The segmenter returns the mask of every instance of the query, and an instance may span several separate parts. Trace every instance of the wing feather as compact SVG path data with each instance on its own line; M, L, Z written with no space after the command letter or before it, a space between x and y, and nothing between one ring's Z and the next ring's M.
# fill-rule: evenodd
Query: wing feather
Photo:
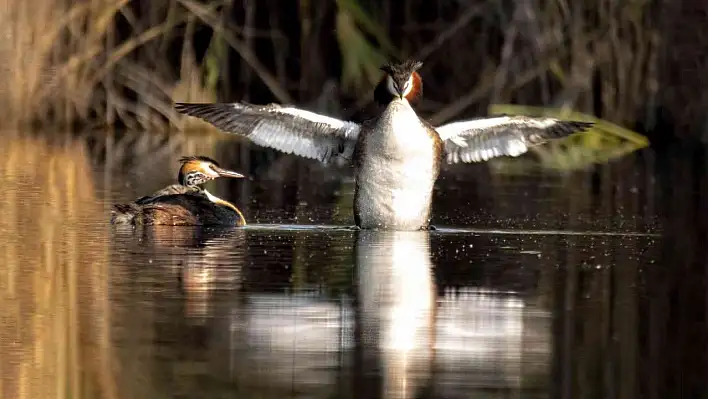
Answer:
M450 123L436 128L443 142L447 163L472 162L483 162L495 157L506 156L515 157L527 152L529 148L588 129L594 124L590 122L566 121L553 118L534 118L523 116L502 116L498 117L477 119Z
M345 121L292 107L284 107L276 104L262 105L255 105L243 103L219 103L209 104L187 103L177 103L174 108L180 113L199 118L226 132L243 135L258 145L301 156L327 162L334 156L350 154L353 150L360 128L357 123Z
M201 189L194 187L190 187L179 184L173 184L155 192L150 195L144 196L139 198L134 201L135 204L141 205L145 205L160 199L162 197L171 195L190 194L194 194L196 195L201 193Z

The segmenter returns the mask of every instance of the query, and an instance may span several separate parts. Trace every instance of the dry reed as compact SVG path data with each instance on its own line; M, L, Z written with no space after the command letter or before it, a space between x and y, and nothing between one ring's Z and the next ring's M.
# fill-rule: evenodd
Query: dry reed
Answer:
M2 116L5 126L25 126L37 123L58 126L71 126L77 122L85 126L111 126L118 122L132 129L164 128L166 120L175 115L171 107L173 92L187 100L210 100L214 97L199 81L192 59L186 48L182 64L184 79L168 79L170 71L165 52L159 54L155 49L164 48L162 41L180 25L189 24L191 15L185 12L170 12L177 7L177 2L164 2L155 7L155 11L163 14L163 18L145 27L127 0L94 0L78 3L60 0L8 0L0 13L3 40L0 44L0 56ZM132 25L129 33L116 31L116 22L125 19ZM121 35L128 37L119 41Z
M655 2L606 3L587 0L573 4L566 2L477 0L465 3L406 1L394 7L389 4L366 5L355 0L340 0L316 6L309 0L287 5L248 1L237 7L225 0L205 4L191 0L159 0L142 7L125 0L97 0L75 3L62 0L8 0L0 13L3 40L0 44L2 120L4 124L81 124L88 127L121 125L136 130L164 131L169 125L201 129L207 125L177 115L171 107L172 101L244 100L262 102L307 102L317 97L331 78L339 81L338 101L352 113L371 99L365 95L379 76L378 66L386 58L418 57L425 60L426 97L419 109L435 123L485 113L490 102L571 108L628 126L659 105L659 66L664 47ZM170 59L175 46L182 49L180 60ZM210 33L211 39L197 38L198 31ZM197 57L194 48L206 48L206 53Z

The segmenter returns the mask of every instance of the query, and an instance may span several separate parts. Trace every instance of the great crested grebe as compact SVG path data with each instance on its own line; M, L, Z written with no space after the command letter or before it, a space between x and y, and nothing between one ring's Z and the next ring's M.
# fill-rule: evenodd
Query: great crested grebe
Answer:
M293 107L274 104L258 105L243 103L215 103L211 104L179 103L174 105L178 112L200 118L227 132L244 135L256 144L301 156L327 162L334 156L340 156L353 161L355 179L354 218L357 227L365 229L416 230L429 228L433 187L440 171L441 163L480 162L501 156L520 156L531 147L587 129L593 124L589 122L565 121L553 118L534 118L522 116L504 116L458 121L435 127L417 115L411 104L415 104L422 96L422 80L417 71L423 64L417 61L406 61L399 63L390 63L380 67L385 74L374 91L374 98L384 109L380 114L362 123L340 120Z
M199 186L204 183L220 177L244 178L242 174L229 170L221 168L215 160L204 156L190 156L180 158L181 166L178 176L178 183L166 187L148 196L141 197L131 203L114 205L112 213L111 224L151 225L230 225L241 226L246 225L245 218L238 208L229 202L215 196Z

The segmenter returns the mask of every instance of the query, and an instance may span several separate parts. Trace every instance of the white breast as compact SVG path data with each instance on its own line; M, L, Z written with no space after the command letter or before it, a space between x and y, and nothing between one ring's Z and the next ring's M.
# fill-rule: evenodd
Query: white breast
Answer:
M435 146L426 128L406 100L394 100L381 117L376 130L368 134L364 149L364 155L358 175L359 191L357 199L362 227L384 227L403 229L415 229L427 224L433 184L437 177L435 169Z

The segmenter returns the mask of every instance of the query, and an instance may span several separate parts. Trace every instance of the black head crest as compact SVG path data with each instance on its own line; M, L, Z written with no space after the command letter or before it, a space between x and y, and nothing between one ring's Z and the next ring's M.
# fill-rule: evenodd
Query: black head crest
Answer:
M398 61L392 61L385 64L380 67L381 70L387 73L392 76L401 75L409 76L409 75L418 70L423 66L423 62L415 60L407 60L402 62Z
M385 75L374 90L374 98L376 102L382 105L386 105L396 96L400 96L404 97L413 104L418 102L422 94L422 82L417 72L423 65L422 61L412 60L404 61L391 61L381 66L380 69L385 72Z

